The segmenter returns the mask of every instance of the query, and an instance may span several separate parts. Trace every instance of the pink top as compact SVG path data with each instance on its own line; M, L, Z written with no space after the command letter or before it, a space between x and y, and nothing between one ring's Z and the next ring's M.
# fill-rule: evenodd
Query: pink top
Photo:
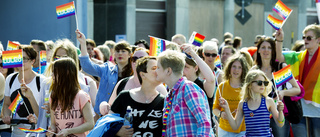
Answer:
M74 102L72 109L66 112L61 113L60 103L58 106L55 111L54 114L56 124L56 128L58 133L60 132L60 130L68 128L73 128L79 126L84 123L83 111L82 110L86 103L89 102L90 104L90 99L89 95L85 92L81 90L76 94L76 96L73 102ZM72 136L82 137L86 137L86 134L84 130L84 133L78 134L69 134ZM51 97L49 100L50 104L52 103Z

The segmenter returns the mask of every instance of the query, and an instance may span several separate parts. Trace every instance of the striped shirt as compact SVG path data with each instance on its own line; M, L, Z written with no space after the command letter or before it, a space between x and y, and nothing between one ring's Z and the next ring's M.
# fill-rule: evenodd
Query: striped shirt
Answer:
M243 104L243 111L245 118L246 132L246 137L251 136L249 137L256 136L271 137L271 134L269 129L270 127L270 119L269 117L270 113L267 108L266 104L266 100L265 97L262 96L261 101L261 103L258 109L254 110L250 110L246 101Z
M165 100L164 106L167 106L170 98L173 97L171 107L168 114L167 120L167 124L165 130L165 137L196 137L200 136L213 137L213 131L211 127L210 113L207 98L203 90L194 83L183 78L178 79L180 80L175 84L173 88L168 94Z

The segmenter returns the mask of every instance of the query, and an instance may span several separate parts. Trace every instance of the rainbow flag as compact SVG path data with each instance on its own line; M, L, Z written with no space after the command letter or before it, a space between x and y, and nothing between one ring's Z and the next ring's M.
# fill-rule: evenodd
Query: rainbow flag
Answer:
M18 93L16 97L13 101L8 108L10 109L13 115L17 114L16 113L16 112L22 104L23 103L23 99L19 92Z
M166 47L165 40L157 38L150 36L150 48L149 55L152 56L158 56L159 54L160 53L166 50Z
M42 51L40 51L40 62L41 66L45 66L47 61L46 60L46 51L44 50Z
M11 41L8 41L7 47L7 51L10 50L17 50L19 45L20 44L15 43Z
M75 11L74 0L73 2L67 3L56 7L57 18L59 19L73 15L75 15Z
M44 133L48 131L40 127L37 129L28 129L19 127L19 129L26 133Z
M284 84L293 78L293 74L292 73L290 64L280 70L276 72L273 73L274 78L276 86L277 86L277 88Z
M194 44L192 45L199 46L199 48L202 44L205 38L206 37L194 31L191 36L189 40L189 43Z
M215 60L214 63L216 67L221 68L221 63L220 56L218 55Z
M274 17L269 14L267 18L267 22L275 29L278 30L282 27L283 23L283 20L280 20Z
M273 11L277 12L279 16L281 16L284 20L288 18L292 11L293 10L289 8L280 0L278 0L278 1L275 5L273 9Z
M3 68L7 68L22 67L23 63L23 60L22 49L18 50L16 50L4 51L2 53L2 58Z

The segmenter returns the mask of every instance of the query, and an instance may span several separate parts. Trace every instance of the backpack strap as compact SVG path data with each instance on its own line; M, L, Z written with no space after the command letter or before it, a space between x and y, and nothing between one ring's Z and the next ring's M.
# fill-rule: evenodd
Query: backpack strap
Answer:
M18 74L19 73L15 73L15 75L14 73L10 80L9 85L10 90L11 88L13 83Z
M38 91L39 93L40 91L40 75L37 75L36 78L36 83Z

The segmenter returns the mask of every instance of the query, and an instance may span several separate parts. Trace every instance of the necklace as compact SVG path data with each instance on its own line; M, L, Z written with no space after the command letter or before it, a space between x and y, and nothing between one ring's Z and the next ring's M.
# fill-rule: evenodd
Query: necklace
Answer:
M146 99L145 103L150 103L149 99L150 101L152 98L152 96L153 98L155 94L154 94L152 95L148 98L145 96L145 101Z

